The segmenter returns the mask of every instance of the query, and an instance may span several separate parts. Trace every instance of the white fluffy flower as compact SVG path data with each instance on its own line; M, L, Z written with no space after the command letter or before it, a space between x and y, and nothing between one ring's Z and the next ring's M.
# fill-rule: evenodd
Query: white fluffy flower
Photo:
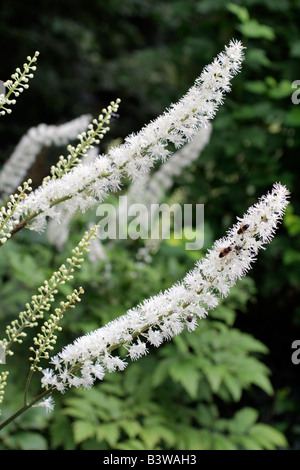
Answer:
M173 105L160 116L142 129L139 133L128 136L120 147L111 148L106 156L100 155L90 163L85 165L80 164L57 180L51 180L30 194L24 202L18 206L16 213L16 225L22 217L34 214L36 220L31 224L31 228L39 231L44 229L46 216L53 218L60 218L62 209L74 213L77 209L84 211L105 199L109 193L119 190L123 177L129 177L134 182L151 169L158 160L164 161L171 155L170 144L177 148L190 141L195 137L199 129L207 126L222 103L226 92L230 91L230 80L239 71L243 57L243 45L238 41L231 41L224 51L211 64L207 66L186 95Z
M49 398L45 399L38 404L33 406L38 407L43 407L45 408L47 413L52 412L53 410L55 405L54 401L52 397L47 397Z
M41 124L28 130L28 131L22 138L9 158L5 163L0 173L0 190L3 198L8 197L18 186L22 182L37 156L45 146L57 145L55 146L65 145L69 142L77 137L78 133L86 129L91 119L91 115L83 115L78 118L60 125L51 125Z
M217 306L220 297L228 294L229 288L235 284L237 280L246 274L255 260L259 250L271 240L288 204L288 190L280 184L275 184L271 192L261 198L258 203L251 207L243 217L237 219L237 223L230 229L225 237L217 241L205 257L198 262L193 270L187 274L183 280L166 291L146 300L122 316L103 327L77 339L74 343L67 346L51 360L56 370L45 369L41 385L47 388L52 387L63 391L72 385L90 387L96 378L103 378L105 371L123 370L126 366L126 361L111 353L120 346L124 346L130 359L135 360L148 353L147 343L157 347L179 333L186 327L188 331L193 331L197 326L197 320L205 317L209 311Z

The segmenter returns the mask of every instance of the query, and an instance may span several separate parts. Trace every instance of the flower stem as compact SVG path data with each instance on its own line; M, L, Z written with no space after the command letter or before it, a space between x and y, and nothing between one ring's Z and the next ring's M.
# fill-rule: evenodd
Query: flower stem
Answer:
M36 397L29 402L24 404L21 408L6 420L2 423L0 425L0 430L1 430L16 419L19 416L34 405L36 403L51 393L52 393L53 388L48 388L50 389L46 390Z

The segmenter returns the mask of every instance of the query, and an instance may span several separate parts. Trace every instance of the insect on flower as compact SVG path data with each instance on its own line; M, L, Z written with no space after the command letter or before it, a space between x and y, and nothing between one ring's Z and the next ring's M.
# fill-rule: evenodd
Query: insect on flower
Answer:
M193 321L194 317L194 315L193 314L190 314L186 315L186 321L191 322Z
M237 230L237 234L239 234L239 235L244 233L249 227L249 224L246 224L242 226Z
M229 246L223 249L222 250L219 254L219 257L222 258L229 254L232 250L233 249Z

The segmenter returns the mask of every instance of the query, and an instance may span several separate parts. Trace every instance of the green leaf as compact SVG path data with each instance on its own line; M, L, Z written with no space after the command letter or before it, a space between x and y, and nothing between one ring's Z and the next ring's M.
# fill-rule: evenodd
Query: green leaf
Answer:
M61 447L65 450L70 450L74 448L74 443L72 431L70 429L70 425L69 420L63 413L59 413L55 416L55 420L51 423L50 427L51 439L51 444L53 448Z
M207 379L214 393L217 393L219 389L221 383L225 372L225 370L224 366L220 365L215 365L211 364L211 366L206 368L203 372Z
M261 80L257 80L255 81L251 81L245 82L244 87L246 90L251 92L255 94L266 94L268 90L268 88L265 82Z
M129 439L131 440L126 440L121 443L117 444L116 443L115 449L122 450L135 450L133 451L140 450L148 450L147 447L145 447L144 443L137 439Z
M234 376L226 371L224 372L223 378L224 384L227 388L234 401L239 401L241 397L242 393L242 387L241 382L239 378Z
M269 96L274 99L278 99L278 100L291 96L292 92L293 92L292 85L291 81L287 80L281 80L278 84L277 82L275 87L269 91Z
M152 378L152 382L155 388L161 384L168 378L170 369L176 361L173 356L172 358L162 360L157 366L153 374Z
M63 413L66 415L70 416L73 418L82 418L83 420L90 419L92 422L94 418L95 420L95 411L90 402L87 400L82 399L82 398L73 397L66 400L66 402L67 406L63 409Z
M247 9L247 8L237 5L233 3L228 3L226 6L229 11L234 14L235 14L238 19L243 23L249 21L250 17L249 13Z
M212 446L212 432L205 430L197 430L191 427L185 426L180 427L179 441L179 445L177 447L178 449L191 450L211 450Z
M210 406L206 404L201 404L197 407L197 411L196 416L197 420L202 427L208 427L206 428L212 427L214 422L216 418L216 410L215 410Z
M118 440L120 435L120 431L117 423L100 423L97 428L96 431L97 440L100 442L103 440L107 441L109 445L113 448L116 444Z
M141 430L142 429L141 425L138 421L130 420L120 420L118 424L126 433L130 438L133 438L137 436Z
M263 448L256 440L249 436L233 436L233 440L241 447L246 450L262 450Z
M290 53L291 57L298 58L300 58L300 40L295 40L293 41L292 41Z
M161 426L157 425L159 426L147 427L141 430L140 436L143 441L147 447L147 448L154 449L160 441L163 441L169 445L173 445L175 441L175 434L165 426Z
M255 409L248 407L246 407L236 412L233 418L230 422L230 429L232 433L242 434L247 432L250 427L255 423L258 417L258 413Z
M27 450L47 450L47 442L45 438L39 434L34 432L26 431L19 431L9 438L10 444L14 449Z
M273 41L276 37L273 29L269 26L258 23L258 21L254 19L252 19L247 22L238 26L237 28L245 37L252 38L261 38Z
M73 423L74 441L78 444L85 440L89 438L94 437L96 429L95 424L87 421L78 420Z
M269 450L273 450L279 447L284 448L288 448L288 443L284 435L276 429L263 423L256 423L252 428L249 433L249 435L265 448Z
M217 433L212 435L212 450L237 450L237 445L228 437Z
M255 376L252 380L252 383L256 385L262 389L266 393L270 396L273 395L274 391L271 383L269 379L265 374L258 372L257 372Z
M192 398L196 398L198 389L199 377L199 373L194 365L191 360L186 360L188 361L183 361L179 362L172 366L170 370L170 374L174 381L180 383L186 391Z
M266 54L266 52L264 49L252 48L247 51L247 60L248 64L252 64L254 68L258 68L255 66L263 66L268 67L271 65L271 61L269 59Z
M291 107L286 116L284 124L289 127L299 127L300 125L300 108L295 105Z

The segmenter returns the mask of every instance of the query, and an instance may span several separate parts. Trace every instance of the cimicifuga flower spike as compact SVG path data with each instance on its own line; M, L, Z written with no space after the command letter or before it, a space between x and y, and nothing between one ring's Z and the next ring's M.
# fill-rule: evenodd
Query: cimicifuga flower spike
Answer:
M120 99L117 99L116 102L111 102L108 107L103 109L101 114L90 123L89 123L87 131L83 131L77 135L79 142L76 147L69 145L67 149L70 153L67 157L61 156L57 164L51 168L52 179L60 178L72 168L80 163L81 163L82 157L86 157L89 153L88 152L94 149L96 145L100 144L101 139L103 139L106 133L110 130L109 125L112 115L116 113L118 110ZM50 180L47 176L44 180L43 184Z
M103 379L105 373L124 369L128 362L112 352L122 345L127 353L127 359L135 360L148 353L149 346L158 346L184 330L193 331L197 326L199 320L205 318L209 311L217 306L220 298L228 294L230 288L236 281L247 273L261 248L271 240L288 204L289 191L282 184L275 184L271 192L261 198L258 203L249 208L246 214L230 229L225 237L217 241L205 257L198 262L193 270L187 274L183 280L164 292L146 300L122 316L103 327L77 339L74 343L67 346L50 360L50 365L54 367L43 370L42 386L48 390L57 389L62 392L72 386L90 388L96 379Z
M10 195L8 201L5 205L0 208L0 246L4 244L10 238L13 233L14 229L14 216L17 209L20 204L25 200L28 195L32 190L30 185L32 182L30 179L22 184L24 185L17 187L18 193Z
M51 314L49 319L45 321L41 328L41 330L33 340L34 346L29 349L33 352L33 356L29 358L32 363L30 368L32 373L36 370L42 371L42 369L39 365L40 359L49 359L49 352L53 350L56 343L57 337L54 331L61 331L60 323L66 311L71 308L75 308L75 302L80 302L80 294L84 293L82 286L78 290L74 289L72 294L67 296L67 301L63 301L60 303L60 307L55 309L55 313Z
M67 144L72 140L76 138L79 132L87 128L92 118L91 115L82 115L80 117L59 125L55 125L39 124L38 126L30 128L27 133L23 136L11 155L4 165L0 173L0 193L3 199L7 197L21 184L36 158L44 149L53 145L58 146Z
M7 384L6 380L9 374L9 372L8 371L4 371L0 373L0 406L3 401L5 391L4 389ZM0 410L0 414L1 416L1 412Z
M172 153L170 143L176 149L194 138L198 130L202 127L206 127L215 114L218 108L223 102L225 95L230 89L230 82L233 77L240 69L243 58L243 45L238 41L231 41L224 51L209 65L205 69L185 96L158 118L143 128L138 134L127 137L124 143L118 147L111 148L106 156L101 155L88 165L79 164L71 171L58 180L52 180L32 193L30 197L25 201L15 221L17 231L20 227L18 218L24 217L27 222L31 222L31 229L38 231L44 230L46 223L46 216L59 219L63 208L73 213L78 210L84 211L105 199L109 193L119 190L123 178L128 177L132 180L136 180L149 171L158 160L165 161Z
M160 167L152 174L146 174L141 178L129 187L127 195L127 202L128 206L137 202L147 204L159 203L170 188L174 182L174 178L180 175L184 169L190 166L198 158L202 151L209 142L212 129L210 125L204 128L200 128L191 141L172 155L167 161L162 163ZM124 208L120 207L120 211L124 210Z
M3 94L0 95L0 115L4 115L12 112L11 105L14 105L16 103L16 99L24 89L29 89L29 80L34 76L33 72L36 70L36 66L37 58L40 52L36 51L33 57L27 56L27 62L23 64L23 71L19 68L16 69L15 73L11 75L11 79L7 80L3 85L9 90L5 95Z

